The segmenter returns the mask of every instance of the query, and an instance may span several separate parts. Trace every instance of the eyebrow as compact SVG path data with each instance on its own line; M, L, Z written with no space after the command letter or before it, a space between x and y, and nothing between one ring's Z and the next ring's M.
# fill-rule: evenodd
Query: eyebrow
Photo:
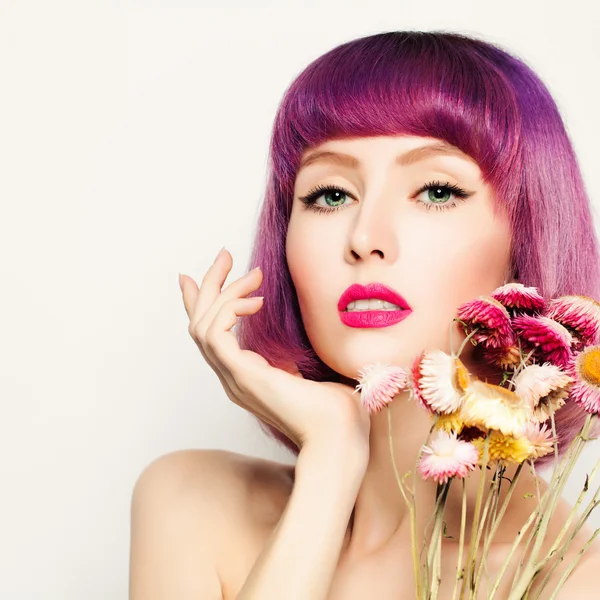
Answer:
M456 147L446 144L438 143L412 149L395 157L395 164L401 166L408 166L434 156L456 156L473 162L473 158L466 154ZM326 162L346 167L355 168L360 167L360 161L355 157L348 154L330 151L317 151L308 155L302 160L298 171L308 166L318 162Z

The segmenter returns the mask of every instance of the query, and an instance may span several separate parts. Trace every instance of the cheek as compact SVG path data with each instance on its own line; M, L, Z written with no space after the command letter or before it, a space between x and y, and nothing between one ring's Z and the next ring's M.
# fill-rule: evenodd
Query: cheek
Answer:
M315 222L314 226L300 228L290 224L286 240L286 253L288 268L297 293L301 309L307 310L310 305L318 306L323 302L331 302L331 285L334 281L336 271L339 276L340 247L343 247L343 239L338 239L330 227L326 233Z
M481 214L472 220L463 218L462 223L452 227L441 227L435 232L430 230L428 235L422 235L427 230L422 227L420 236L406 232L405 243L402 248L402 273L398 272L398 281L407 285L406 293L414 298L415 303L431 320L431 327L438 326L445 330L461 304L480 295L487 295L503 283L510 257L510 229L508 223L492 219L489 214Z

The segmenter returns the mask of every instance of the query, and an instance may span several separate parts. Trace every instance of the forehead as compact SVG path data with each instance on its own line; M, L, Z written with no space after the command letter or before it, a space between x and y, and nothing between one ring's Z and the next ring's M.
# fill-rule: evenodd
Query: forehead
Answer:
M331 164L358 170L363 163L371 159L378 161L382 160L399 166L406 167L434 157L443 157L469 164L474 170L479 171L476 161L457 147L439 139L426 137L400 135L396 136L376 136L328 140L320 145L305 150L301 158L298 173L314 164Z

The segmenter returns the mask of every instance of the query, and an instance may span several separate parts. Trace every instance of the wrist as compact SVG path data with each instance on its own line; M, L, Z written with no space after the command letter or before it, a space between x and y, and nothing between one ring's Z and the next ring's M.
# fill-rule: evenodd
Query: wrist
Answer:
M296 467L297 472L306 468L310 470L317 469L323 469L329 472L335 472L342 475L347 479L362 482L369 460L369 452L368 441L347 438L341 439L333 436L326 440L316 440L308 442L302 447L298 456Z

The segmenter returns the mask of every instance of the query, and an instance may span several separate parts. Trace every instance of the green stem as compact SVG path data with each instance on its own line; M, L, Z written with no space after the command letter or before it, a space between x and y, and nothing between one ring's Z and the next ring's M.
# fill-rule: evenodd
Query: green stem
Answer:
M473 568L478 548L475 545L475 541L479 520L484 489L487 466L489 459L489 433L484 444L483 460L481 466L481 474L474 512L471 535L470 540L466 575L463 580L459 600L463 600L467 584L472 591L473 589L473 584L472 580Z
M431 539L427 561L431 566L431 593L429 597L432 600L437 600L441 578L441 553L443 522L443 517L446 500L452 479L442 484L438 484L437 492L437 496L440 500L436 512L436 516L433 533Z
M528 519L517 535L514 541L510 551L505 560L498 576L489 595L488 600L493 600L494 596L509 565L512 557L515 551L524 535L530 528L534 520L539 509L537 507L530 515Z
M487 545L491 544L492 541L503 518L513 493L523 467L523 463L520 463L517 468L510 484L505 498L501 506L499 514L493 523L491 532L487 539Z
M416 513L414 502L409 501L405 491L396 465L393 447L391 414L390 405L387 403L389 445L390 449L392 465L398 485L409 510L411 527L411 540L413 563L413 570L416 588L417 598L422 599L422 583L420 573L420 566L417 551Z
M479 329L480 328L476 327L469 333L463 341L456 356L458 358L461 354L466 344L474 335Z
M557 594L561 588L564 584L566 580L577 564L583 555L600 532L600 528L597 528L590 539L578 554L563 575L552 595L549 600L554 600Z
M586 475L586 479L581 492L565 524L556 539L549 552L549 559L556 552L564 536L568 530L575 516L578 512L579 507L588 491L589 485L593 480L600 466L600 458L596 463L589 475ZM595 500L598 493L597 490L594 497Z
M466 524L466 510L467 506L466 483L464 477L462 480L462 497L461 520L458 556L457 569L452 600L457 600L458 587L458 583L464 576L463 555Z
M431 570L429 566L433 564L433 560L435 549L434 545L435 539L435 532L437 516L442 508L442 502L445 502L445 497L439 493L439 485L434 508L431 516L425 528L424 543L420 553L422 554L426 549L426 556L424 562L424 568L425 572L423 578L425 582L426 588L425 592L426 598L430 598L431 591L430 588L430 578ZM431 532L429 532L429 526L433 522ZM419 558L421 561L421 556Z
M558 556L546 575L536 597L537 599L548 582L552 573L562 561L567 550L573 540L582 528L589 516L600 504L600 484L596 489L595 493L585 509L577 521L573 530L563 545L559 549L557 544L567 530L572 519L577 510L581 500L588 490L589 477L588 477L576 504L573 508L566 523L550 551L544 560L539 564L543 567L552 559L558 547ZM594 468L593 474L600 463L600 459Z
M514 583L517 581L524 566L530 544L534 541L541 525L541 520L546 510L547 506L550 502L555 491L556 487L572 453L576 451L580 439L580 435L573 438L564 454L560 463L554 467L550 481L545 492L542 497L538 496L538 520L535 524L523 548L522 558L519 563L513 578ZM535 477L535 470L533 472Z
M498 463L490 484L490 488L487 495L481 519L478 528L474 547L479 548L481 537L485 526L488 522L487 518L488 512L495 494L493 493L497 490L498 480L498 475L501 468L500 462ZM486 559L485 553L483 553L475 573L474 580L474 584L472 592L472 598L476 598L479 585L479 576Z
M518 580L515 578L516 583L511 590L511 598L521 599L526 590L530 587L533 579L537 576L540 571L540 563L538 563L538 557L542 546L545 540L548 526L553 515L569 475L580 454L587 437L592 421L592 415L588 415L580 434L575 438L579 441L569 449L572 450L571 455L566 457L565 461L566 465L561 471L557 479L555 488L549 498L548 504L543 508L537 529L534 546L528 558L525 570Z

